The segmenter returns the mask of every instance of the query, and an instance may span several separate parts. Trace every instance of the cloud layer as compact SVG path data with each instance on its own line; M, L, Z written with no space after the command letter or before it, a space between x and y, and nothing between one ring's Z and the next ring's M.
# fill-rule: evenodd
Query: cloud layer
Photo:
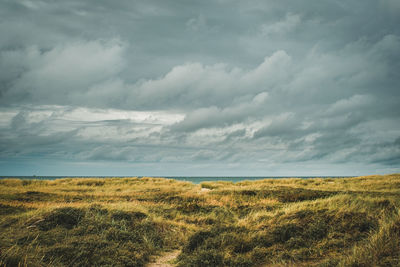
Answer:
M41 173L45 174L144 175L347 175L400 172L400 75L400 31L397 26L400 22L400 10L396 1L339 1L334 3L270 1L224 1L193 3L170 1L75 2L22 1L3 1L0 5L0 131L0 163L5 175ZM109 167L107 172L96 164ZM48 166L48 161L60 170Z

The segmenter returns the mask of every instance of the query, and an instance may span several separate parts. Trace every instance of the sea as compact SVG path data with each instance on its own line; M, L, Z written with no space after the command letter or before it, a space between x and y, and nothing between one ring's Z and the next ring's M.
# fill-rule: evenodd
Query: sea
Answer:
M160 178L173 179L181 181L187 181L196 184L209 181L215 182L216 181L224 181L231 182L235 183L243 181L252 181L266 179L275 179L298 178L304 179L317 178L350 178L355 176L272 176L248 176L232 177L228 177L198 176L145 176L147 177ZM0 179L21 179L30 180L34 179L41 180L52 180L68 178L130 178L134 177L141 178L144 176L0 176Z

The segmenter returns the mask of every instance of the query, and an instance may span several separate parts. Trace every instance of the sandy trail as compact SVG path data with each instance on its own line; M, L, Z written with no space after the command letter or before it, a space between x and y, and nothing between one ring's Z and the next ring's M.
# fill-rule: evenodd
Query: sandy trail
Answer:
M168 263L177 257L180 253L180 250L175 250L173 251L164 253L161 255L154 258L147 266L148 267L172 267L175 265L170 263Z

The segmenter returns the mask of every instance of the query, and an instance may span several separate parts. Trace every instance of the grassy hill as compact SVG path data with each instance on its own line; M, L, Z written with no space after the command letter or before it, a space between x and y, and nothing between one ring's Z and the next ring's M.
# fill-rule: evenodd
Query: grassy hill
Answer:
M178 266L395 266L400 265L400 174L331 179L270 179L235 183L225 182L205 182L199 185L186 182L158 178L62 179L50 181L5 179L0 181L0 266L145 266L151 256L168 250L181 249L174 263Z

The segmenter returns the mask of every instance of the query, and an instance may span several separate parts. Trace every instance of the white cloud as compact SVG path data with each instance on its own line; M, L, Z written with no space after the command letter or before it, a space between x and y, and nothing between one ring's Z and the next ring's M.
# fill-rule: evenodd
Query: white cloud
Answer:
M181 65L175 67L163 77L153 80L149 80L130 86L130 94L127 103L141 107L149 106L162 108L167 107L172 107L180 109L195 108L207 108L210 106L227 106L232 104L235 100L241 98L246 101L258 94L267 91L280 83L284 82L290 72L291 64L291 58L285 51L277 51L270 56L265 58L261 64L250 70L245 70L237 68L230 68L225 64L217 64L209 66L198 63L189 63Z
M1 58L9 61L18 62L14 68L22 72L20 76L5 93L7 98L16 99L28 95L32 102L54 102L63 104L73 102L83 102L81 98L85 96L86 92L89 88L99 90L102 83L110 83L110 80L115 80L115 76L121 71L124 64L122 55L124 48L123 44L117 40L112 40L108 41L97 41L70 43L58 46L48 51L42 52L38 47L32 46L24 50L2 52Z
M173 129L180 131L195 131L198 129L212 127L225 127L238 122L246 121L247 118L254 116L258 116L260 110L265 103L268 97L268 92L262 92L253 97L250 102L245 102L237 104L233 106L229 106L225 108L219 108L214 106L206 108L197 109L187 114L183 121L176 123L178 124L173 125Z
M356 110L359 111L364 108L373 103L373 97L368 95L354 95L349 98L339 100L330 106L326 112L326 113L331 114L341 114L349 112Z
M262 35L267 36L278 34L280 35L288 33L294 30L301 22L301 16L297 14L287 13L285 18L279 21L271 23L272 24L263 24L261 27L261 31Z
M27 134L37 136L45 136L75 131L76 137L95 142L102 142L105 140L114 140L118 142L135 138L143 138L144 143L149 140L151 133L158 133L162 132L163 128L178 122L182 120L185 115L168 111L133 111L110 109L72 108L67 106L37 106L35 107L26 107L23 111L17 112L10 110L5 110L0 112L0 126L3 131L3 137L14 139L19 139L18 134Z
M133 123L153 124L162 125L170 125L182 120L183 116L182 114L162 111L131 111L127 110L105 109L79 108L66 110L58 119L73 121L90 122L102 121L123 120L128 120Z

